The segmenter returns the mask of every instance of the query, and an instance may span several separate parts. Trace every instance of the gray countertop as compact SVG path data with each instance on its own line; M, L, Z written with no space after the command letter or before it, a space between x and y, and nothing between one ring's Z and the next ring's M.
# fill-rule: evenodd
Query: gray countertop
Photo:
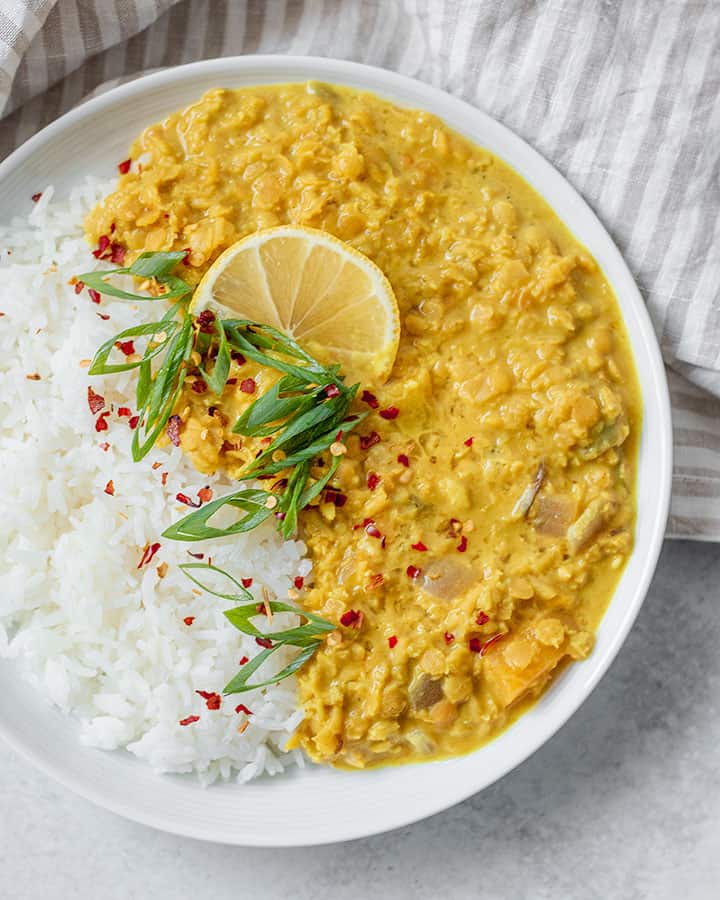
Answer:
M159 833L100 810L52 782L1 745L0 894L18 900L114 900L263 898L398 898L481 897L523 900L598 898L706 900L720 893L720 546L667 542L651 591L630 637L607 676L575 717L542 749L502 781L455 808L416 825L375 838L333 846L289 851L251 850L204 844Z

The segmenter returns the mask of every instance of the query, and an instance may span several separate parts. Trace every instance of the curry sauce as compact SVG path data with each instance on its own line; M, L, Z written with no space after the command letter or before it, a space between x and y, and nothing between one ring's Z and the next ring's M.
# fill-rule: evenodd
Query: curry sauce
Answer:
M473 749L499 732L530 701L539 695L562 663L585 658L633 545L636 449L641 420L640 394L619 309L604 274L543 200L508 166L425 112L403 109L372 95L344 88L313 84L210 91L198 103L143 131L130 152L140 165L121 177L118 189L88 217L87 232L92 241L110 232L131 251L189 249L184 277L195 282L228 244L261 228L290 222L329 231L371 258L389 278L400 308L402 331L396 364L386 384L364 385L362 407L371 413L357 433L346 437L347 450L330 491L301 515L301 533L313 562L313 579L299 601L338 625L297 679L305 717L292 741L316 761L354 767L455 755ZM241 386L250 378L259 393L271 385L277 374L237 358L222 397L197 392L190 376L177 409L184 423L180 444L201 472L239 474L258 446L231 433L236 417L255 398ZM319 478L329 460L317 460L314 474Z

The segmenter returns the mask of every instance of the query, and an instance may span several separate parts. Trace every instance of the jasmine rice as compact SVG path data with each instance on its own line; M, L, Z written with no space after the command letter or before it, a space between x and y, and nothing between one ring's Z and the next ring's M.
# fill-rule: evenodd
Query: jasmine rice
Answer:
M125 748L161 772L196 772L206 784L219 778L243 781L302 762L300 751L284 752L283 746L301 719L293 679L218 702L196 693L219 694L244 658L257 655L256 641L232 627L222 613L228 604L194 588L177 566L190 560L187 544L161 539L161 532L188 510L174 499L179 492L194 500L206 485L217 495L229 489L231 482L223 476L201 477L177 447L155 448L140 463L133 463L130 450L135 393L134 373L90 378L86 369L97 347L124 328L158 318L155 304L132 304L106 297L96 305L85 290L76 293L69 279L93 266L81 225L87 213L113 186L89 179L65 200L54 199L52 186L44 189L28 216L0 229L0 490L6 504L0 527L4 566L0 594L0 655L16 660L19 669L46 698L77 719L80 741L103 750ZM252 579L251 591L260 602L263 588L283 600L298 576L307 579L311 568L301 541L282 541L271 520L248 534L191 544L188 549L239 577ZM293 657L283 649L275 654L265 670L278 671ZM106 401L102 413L92 413L88 404L88 386ZM295 617L276 615L273 627L286 627Z

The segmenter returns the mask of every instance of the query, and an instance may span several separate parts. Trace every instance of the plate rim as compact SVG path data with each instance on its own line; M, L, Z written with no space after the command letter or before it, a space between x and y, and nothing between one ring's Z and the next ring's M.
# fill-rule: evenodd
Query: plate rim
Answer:
M605 226L572 184L540 153L510 129L470 103L414 78L375 66L326 57L257 54L201 60L144 75L84 101L36 133L0 163L0 183L73 126L151 88L167 86L198 73L234 71L250 75L255 69L275 70L277 76L268 81L259 75L259 84L300 82L317 78L384 95L374 82L379 79L388 85L389 93L418 94L432 103L467 114L477 132L482 124L499 134L513 157L491 150L527 180L555 212L559 190L594 230L622 281L621 285L604 270L615 294L624 322L631 310L637 321L651 368L661 440L658 456L659 477L648 553L644 559L630 605L604 653L588 673L580 698L565 707L527 746L509 755L507 761L491 776L449 791L443 799L402 810L384 810L388 820L374 826L367 823L335 830L330 827L321 835L300 834L279 839L256 836L251 829L241 835L218 835L210 828L176 821L170 813L152 815L107 799L102 790L72 775L11 731L0 717L0 736L19 754L48 775L95 804L138 822L177 835L235 845L265 847L297 847L328 844L382 833L434 815L485 789L517 767L547 742L585 702L609 668L621 648L644 602L660 553L669 510L672 470L672 432L669 390L661 354L650 316L627 264ZM522 159L548 182L548 189L541 191L523 169L518 167L517 158ZM283 70L296 69L315 70L302 78L284 77ZM643 433L646 427L647 405L644 401ZM374 83L363 87L363 81ZM391 102L404 103L390 97Z

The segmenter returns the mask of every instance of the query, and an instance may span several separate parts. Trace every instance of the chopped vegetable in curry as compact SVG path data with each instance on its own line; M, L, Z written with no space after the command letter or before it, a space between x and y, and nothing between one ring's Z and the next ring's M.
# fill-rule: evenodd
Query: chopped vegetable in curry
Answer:
M183 251L177 273L192 286L227 246L256 230L291 222L332 233L371 259L387 276L398 299L402 328L395 366L386 384L362 384L351 410L367 418L338 439L343 451L324 450L308 461L308 484L332 475L298 520L313 562L313 583L294 592L302 608L334 624L297 675L305 717L292 741L316 761L351 767L451 756L471 750L498 733L543 690L563 662L584 659L633 545L636 448L641 421L640 396L628 342L615 298L599 267L539 196L507 166L427 113L399 108L367 93L322 85L288 85L211 91L196 104L143 131L115 191L87 221L88 237L100 246L107 235L133 259L145 251ZM278 382L280 371L234 351L219 396L207 388L205 375L190 363L171 408L175 439L201 472L240 476L269 441L233 430L239 417Z

